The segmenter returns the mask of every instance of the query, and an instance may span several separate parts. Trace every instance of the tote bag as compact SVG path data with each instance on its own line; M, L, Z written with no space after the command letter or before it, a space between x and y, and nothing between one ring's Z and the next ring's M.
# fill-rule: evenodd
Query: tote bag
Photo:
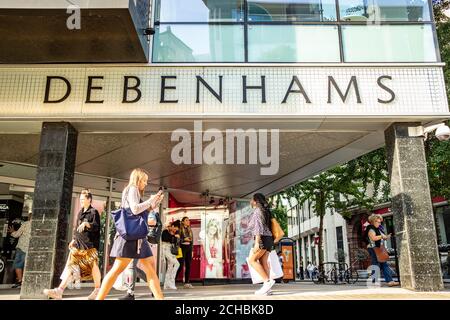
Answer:
M132 212L130 208L126 209L122 207L117 210L111 212L115 223L116 231L122 238L128 241L132 241L146 238L148 234L148 220L149 212L146 210L141 213L136 215Z
M275 218L272 218L271 221L271 231L274 239L274 243L277 243L282 239L285 234L278 222Z
M389 255L385 246L383 244L379 247L375 247L373 248L375 252L377 259L377 260L379 263L383 263L389 260Z

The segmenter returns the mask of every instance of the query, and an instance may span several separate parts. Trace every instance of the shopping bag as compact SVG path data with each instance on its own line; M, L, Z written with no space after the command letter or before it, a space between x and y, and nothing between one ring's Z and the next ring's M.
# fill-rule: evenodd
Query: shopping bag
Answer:
M282 268L282 267L279 261L278 256L275 250L274 250L269 253L268 262L270 273L269 278L273 280L281 278L284 274ZM255 284L263 283L263 280L257 271L250 265L248 257L246 260L249 267L252 283ZM252 250L251 249L250 254L252 254Z
M113 283L113 288L119 291L125 291L127 290L126 283L126 272L124 271L118 276L114 284Z
M275 250L272 250L269 255L268 262L270 270L270 278L273 279L277 279L282 278L284 274L280 263L279 258Z
M263 283L263 280L257 271L250 265L249 260L250 259L246 258L247 264L249 268L252 281L253 284L256 284Z

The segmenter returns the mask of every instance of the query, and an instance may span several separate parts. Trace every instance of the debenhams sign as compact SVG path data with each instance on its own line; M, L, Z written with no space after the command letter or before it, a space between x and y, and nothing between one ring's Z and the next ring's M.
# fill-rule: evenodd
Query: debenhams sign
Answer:
M32 116L55 115L80 116L116 116L151 115L220 114L321 115L338 114L342 115L427 114L448 112L441 67L388 68L374 67L309 67L305 68L279 67L252 68L228 67L169 68L155 67L105 67L93 68L65 67L61 68L0 68L0 116L23 115Z
M46 81L44 103L52 103L56 104L64 102L70 97L72 90L72 85L69 79L61 76L47 76ZM355 94L356 102L361 105L362 101L357 78L356 76L350 76L349 83L344 86L345 91L339 86L334 77L330 75L327 78L327 103L332 104L332 91L338 94L342 102L346 102L352 90ZM132 104L137 103L141 100L143 92L141 78L137 76L124 75L121 88L122 96L121 103L128 104ZM218 88L214 88L202 76L196 75L194 81L196 82L195 99L195 103L200 103L200 89L202 88L208 91L218 102L223 103L223 75L217 75ZM260 93L260 102L263 104L267 103L267 95L266 76L261 74L259 84L255 85L249 85L247 76L243 74L241 83L242 103L247 105L248 101L248 91L257 89ZM96 100L92 98L94 90L99 94L103 89L104 76L87 76L86 98L84 103L89 104L101 104L106 103L104 99ZM283 104L287 103L290 95L299 94L303 97L305 103L312 104L310 97L301 82L298 76L293 75L285 91L284 99L279 103ZM173 89L174 93L177 89L176 83L177 75L162 75L160 83L160 99L159 103L172 103L177 104L180 99L168 99L167 92ZM388 94L387 98L377 98L378 103L384 104L388 104L394 101L396 96L395 93L384 81L392 80L392 76L388 75L381 75L376 80L376 85ZM61 81L64 85L65 90L60 90L61 97L55 98L50 98L53 82ZM168 84L171 79L172 83Z

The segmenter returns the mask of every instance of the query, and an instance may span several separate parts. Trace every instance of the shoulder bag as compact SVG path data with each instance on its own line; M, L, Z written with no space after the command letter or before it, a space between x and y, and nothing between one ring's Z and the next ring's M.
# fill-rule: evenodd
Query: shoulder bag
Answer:
M149 212L146 210L141 213L136 215L132 213L130 208L125 209L123 206L119 209L111 212L113 217L117 233L124 239L128 241L132 241L146 238L148 233L148 218Z

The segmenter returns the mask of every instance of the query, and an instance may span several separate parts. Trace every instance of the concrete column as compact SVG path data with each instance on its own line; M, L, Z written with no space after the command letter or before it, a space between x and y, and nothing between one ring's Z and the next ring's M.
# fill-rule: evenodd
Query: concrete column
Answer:
M21 299L32 299L43 298L43 289L55 287L59 284L59 278L64 268L66 262L67 246L67 234L72 194L78 132L68 123L44 123L42 128L39 159L36 178L33 206L33 214L31 224L31 234L29 250L26 256L24 279L21 291Z
M399 264L402 288L420 291L435 291L443 289L443 282L437 243L436 231L434 222L424 147L423 137L415 136L415 128L419 127L421 123L395 123L386 130L385 135L391 189L392 207L399 254Z

